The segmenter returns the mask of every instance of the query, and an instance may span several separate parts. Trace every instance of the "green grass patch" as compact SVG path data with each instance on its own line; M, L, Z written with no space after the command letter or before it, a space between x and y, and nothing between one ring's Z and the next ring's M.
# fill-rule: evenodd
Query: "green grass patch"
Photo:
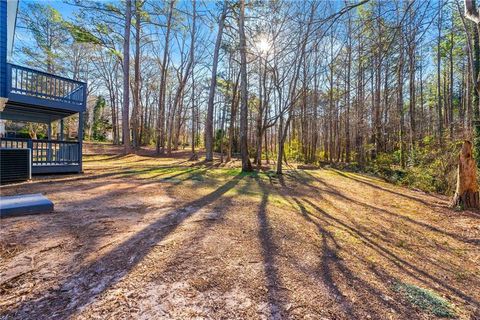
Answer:
M229 176L236 176L240 174L241 173L241 169L239 168L234 168L230 169L224 169L219 171Z
M409 302L423 310L433 314L438 317L451 318L457 317L451 304L445 299L441 297L434 292L414 285L398 282L394 287L395 291L399 292L406 297Z
M338 226L330 225L332 226L326 226L325 229L330 232L333 237L338 240L342 242L351 244L355 245L359 245L363 243L362 242L356 235L341 229L340 230Z
M285 209L294 209L292 210L298 209L298 206L294 204L289 201L284 197L280 195L276 194L271 194L269 197L269 202L273 205L280 208Z
M197 172L190 174L188 178L188 179L196 181L204 181L205 179L204 174L206 173L204 172Z
M171 177L166 177L161 179L162 181L166 181L171 183L175 183L177 184L182 182L183 180Z
M164 176L168 174L170 178L174 178L174 177L186 174L197 170L196 168L184 167L155 167L153 168L136 168L132 169L127 172L123 172L129 175L133 175L139 178L144 179L155 178L157 177L165 179L169 178Z

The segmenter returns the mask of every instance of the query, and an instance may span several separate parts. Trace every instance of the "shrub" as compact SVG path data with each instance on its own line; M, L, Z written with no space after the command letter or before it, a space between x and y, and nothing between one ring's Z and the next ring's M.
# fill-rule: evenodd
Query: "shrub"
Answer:
M456 175L458 156L462 141L455 141L447 143L443 147L438 146L432 137L425 137L412 152L406 152L407 167L403 170L400 165L400 154L398 150L390 153L381 153L377 155L376 159L368 163L362 170L362 171L382 177L388 181L429 192L435 192L445 194L453 194L456 181Z

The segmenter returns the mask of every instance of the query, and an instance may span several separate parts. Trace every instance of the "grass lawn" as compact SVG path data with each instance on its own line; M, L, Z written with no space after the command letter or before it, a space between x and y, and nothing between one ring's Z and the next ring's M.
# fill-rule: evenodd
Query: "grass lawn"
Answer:
M480 213L467 211L459 212L449 209L447 198L401 188L368 176L332 170L298 170L290 166L282 177L268 170L244 175L236 165L208 164L188 161L188 153L177 152L174 157L155 157L150 152L125 156L109 145L88 145L84 159L85 174L38 177L31 182L1 187L2 195L42 192L55 203L55 214L2 219L0 235L0 318L37 319L175 318L330 319L416 319L447 318L480 319Z

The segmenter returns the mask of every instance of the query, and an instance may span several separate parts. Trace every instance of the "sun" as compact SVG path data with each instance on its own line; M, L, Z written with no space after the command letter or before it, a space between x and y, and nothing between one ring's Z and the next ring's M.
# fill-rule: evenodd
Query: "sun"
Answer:
M262 54L267 54L269 51L271 47L271 45L269 41L266 37L262 36L258 38L255 44L257 50Z

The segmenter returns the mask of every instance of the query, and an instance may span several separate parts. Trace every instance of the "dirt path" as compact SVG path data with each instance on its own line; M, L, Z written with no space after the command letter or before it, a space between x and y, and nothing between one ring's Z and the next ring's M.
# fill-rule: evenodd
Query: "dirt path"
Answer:
M236 168L214 168L186 161L182 156L158 159L146 154L125 157L106 147L101 155L86 157L84 175L54 176L39 178L30 183L1 187L2 195L42 192L55 202L55 214L1 220L0 317L8 319L117 319L128 318L151 319L226 319L430 319L442 314L463 319L480 319L480 214L472 212L455 212L447 208L447 199L399 188L370 177L330 170L290 171L280 179L268 173L242 175Z

